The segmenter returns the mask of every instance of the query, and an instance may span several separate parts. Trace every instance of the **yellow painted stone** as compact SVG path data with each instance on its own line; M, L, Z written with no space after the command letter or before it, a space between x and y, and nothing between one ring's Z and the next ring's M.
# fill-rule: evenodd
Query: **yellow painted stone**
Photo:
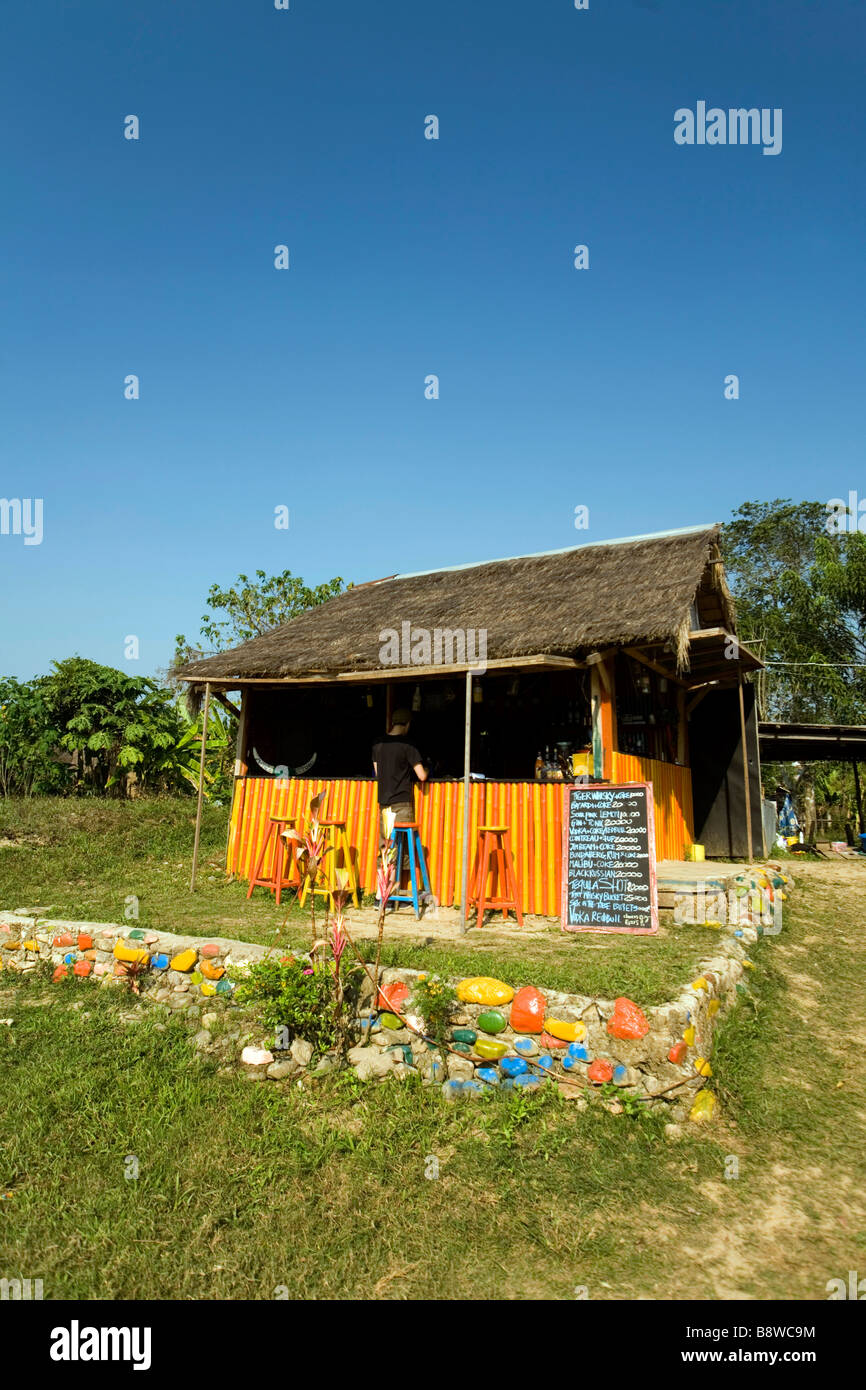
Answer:
M544 1019L544 1031L556 1038L570 1042L582 1040L586 1034L586 1028L584 1024L579 1022L571 1022L548 1018Z
M210 983L206 981L203 981L200 987L200 991L203 996L208 997L215 995L217 993L215 984Z
M695 1038L695 1027L692 1025L686 1028L683 1035L683 1039L689 1047L694 1046Z
M708 1013L710 1017L714 1016L718 1011L720 1007L720 1000L714 999L708 1003Z
M706 1090L701 1090L696 1097L690 1112L689 1118L694 1122L701 1122L708 1121L712 1116L716 1101L715 1095L711 1092Z
M460 1001L482 1005L501 1005L510 1003L514 996L514 991L509 985L497 979L489 977L474 977L461 981L457 987L457 996Z
M196 963L197 957L197 952L195 948L191 948L181 952L172 959L170 963L170 968L175 971L182 972L188 972L192 970Z
M696 1058L694 1063L696 1071L701 1075L707 1077L712 1076L712 1069L710 1063L701 1057Z
M202 974L206 979L214 981L221 979L225 972L224 966L213 963L206 959L200 962L199 967Z
M39 946L36 940L31 939L23 942L23 948L27 951L38 952Z
M10 950L18 950L21 944L20 941L5 941L2 943L5 949Z
M691 987L696 990L709 990L709 986L706 978L702 976L692 982Z
M744 967L749 970L755 969L755 963L748 959L744 959L742 963Z
M122 962L137 963L146 963L149 959L149 952L139 949L134 949L125 945L122 941L118 941L113 948L113 955L115 959Z

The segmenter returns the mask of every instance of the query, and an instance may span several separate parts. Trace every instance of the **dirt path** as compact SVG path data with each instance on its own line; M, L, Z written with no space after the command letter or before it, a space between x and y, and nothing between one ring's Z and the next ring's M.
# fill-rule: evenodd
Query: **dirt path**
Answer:
M866 863L838 861L797 865L797 885L781 936L767 943L761 959L778 975L772 999L763 1001L759 986L752 1049L758 1049L760 1113L742 1114L742 1127L733 1118L737 1103L724 1104L712 1134L739 1164L739 1178L726 1178L723 1153L719 1174L699 1177L696 1190L704 1214L696 1230L661 1220L657 1236L670 1256L670 1276L681 1290L705 1299L827 1299L827 1281L857 1270L866 1277L866 873Z

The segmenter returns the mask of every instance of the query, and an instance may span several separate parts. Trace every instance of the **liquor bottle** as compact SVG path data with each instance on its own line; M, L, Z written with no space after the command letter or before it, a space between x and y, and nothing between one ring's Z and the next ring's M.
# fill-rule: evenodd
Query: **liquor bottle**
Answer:
M535 764L535 776L536 780L541 780L543 775L543 762L541 753L539 749Z

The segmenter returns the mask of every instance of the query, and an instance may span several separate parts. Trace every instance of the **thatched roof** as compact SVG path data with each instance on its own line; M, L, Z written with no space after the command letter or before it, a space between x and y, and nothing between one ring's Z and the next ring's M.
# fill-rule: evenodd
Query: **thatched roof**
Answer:
M719 557L717 525L411 575L397 576L352 588L265 634L226 652L186 664L174 674L191 682L343 675L384 670L381 634L410 622L413 629L486 629L487 662L544 654L578 657L596 649L656 642L675 652L678 666L687 665L691 605L710 599L728 629L734 630L734 613Z

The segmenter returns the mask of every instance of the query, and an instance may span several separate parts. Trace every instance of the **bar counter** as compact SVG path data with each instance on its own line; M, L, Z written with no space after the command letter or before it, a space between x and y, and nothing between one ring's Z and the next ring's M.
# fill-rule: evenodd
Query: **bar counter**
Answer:
M253 872L270 815L294 817L298 830L309 820L309 802L325 788L324 818L345 820L363 893L375 893L378 836L378 808L375 779L277 778L247 776L236 779L227 851L227 871L247 880ZM480 823L507 824L524 913L560 916L563 782L522 779L472 780L469 792L471 870ZM427 856L433 896L443 907L460 903L464 785L462 778L432 778L415 788L416 814ZM691 779L689 768L613 752L611 782L651 781L654 789L657 858L681 859L693 838Z

